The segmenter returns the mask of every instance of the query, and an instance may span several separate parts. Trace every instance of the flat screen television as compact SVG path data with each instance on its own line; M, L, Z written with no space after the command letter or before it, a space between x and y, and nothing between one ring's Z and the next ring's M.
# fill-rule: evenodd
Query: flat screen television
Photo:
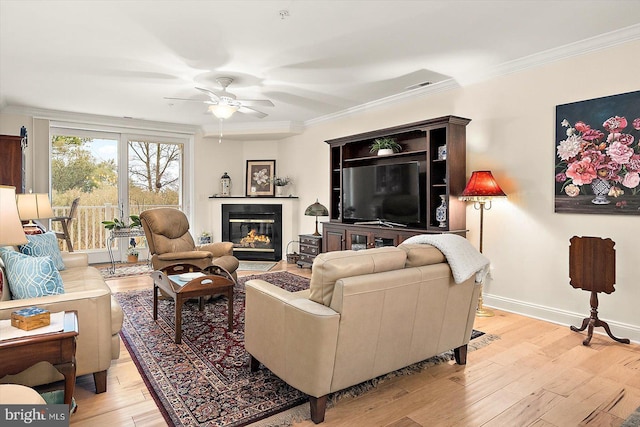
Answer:
M416 228L426 228L425 197L425 190L422 185L424 174L419 161L407 161L409 162L348 167L343 168L342 222L350 223L376 221L378 220L396 223Z

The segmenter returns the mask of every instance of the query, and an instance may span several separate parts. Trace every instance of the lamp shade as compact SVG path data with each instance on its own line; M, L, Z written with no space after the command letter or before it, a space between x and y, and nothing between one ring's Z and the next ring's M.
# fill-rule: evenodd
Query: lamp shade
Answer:
M48 194L44 193L28 193L24 194L18 194L16 199L19 216L21 220L28 220L52 218L55 217L51 205L49 201Z
M321 204L320 204L317 199L316 202L311 205L307 207L304 214L307 216L327 216L329 215L328 210L326 207Z
M16 201L15 187L9 186L0 186L0 245L5 246L24 244L28 243L18 213Z
M474 171L471 176L463 192L458 198L462 200L473 201L481 201L496 197L506 197L506 195L495 180L490 171Z

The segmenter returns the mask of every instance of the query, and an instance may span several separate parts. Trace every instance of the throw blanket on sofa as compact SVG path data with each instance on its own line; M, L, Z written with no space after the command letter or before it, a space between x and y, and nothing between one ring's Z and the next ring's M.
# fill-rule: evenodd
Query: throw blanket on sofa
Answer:
M472 246L468 240L461 236L453 234L435 234L433 235L419 235L411 237L404 241L403 244L428 244L434 246L444 254L451 269L455 282L460 284L476 273L475 281L480 284L484 279L489 270L489 259Z

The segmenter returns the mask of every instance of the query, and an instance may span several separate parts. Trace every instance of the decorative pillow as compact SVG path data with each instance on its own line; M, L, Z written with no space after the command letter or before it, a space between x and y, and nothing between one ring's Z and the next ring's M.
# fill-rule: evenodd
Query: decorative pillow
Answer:
M27 255L39 257L48 256L54 261L55 265L58 270L64 270L65 267L63 262L56 235L52 232L48 232L42 234L26 235L28 242L26 245L20 245L19 248L20 252Z
M53 261L50 256L38 257L33 257L15 251L2 248L0 251L0 256L5 264L6 276L13 299L21 299L51 295L64 294L64 289L62 279Z

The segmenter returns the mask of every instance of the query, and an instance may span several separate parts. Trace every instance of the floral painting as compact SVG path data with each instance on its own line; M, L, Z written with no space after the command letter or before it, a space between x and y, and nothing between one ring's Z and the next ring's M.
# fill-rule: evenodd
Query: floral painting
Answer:
M556 106L555 179L555 211L569 213L640 215L640 91L627 93Z
M247 160L247 177L246 196L273 196L274 192L275 160Z

